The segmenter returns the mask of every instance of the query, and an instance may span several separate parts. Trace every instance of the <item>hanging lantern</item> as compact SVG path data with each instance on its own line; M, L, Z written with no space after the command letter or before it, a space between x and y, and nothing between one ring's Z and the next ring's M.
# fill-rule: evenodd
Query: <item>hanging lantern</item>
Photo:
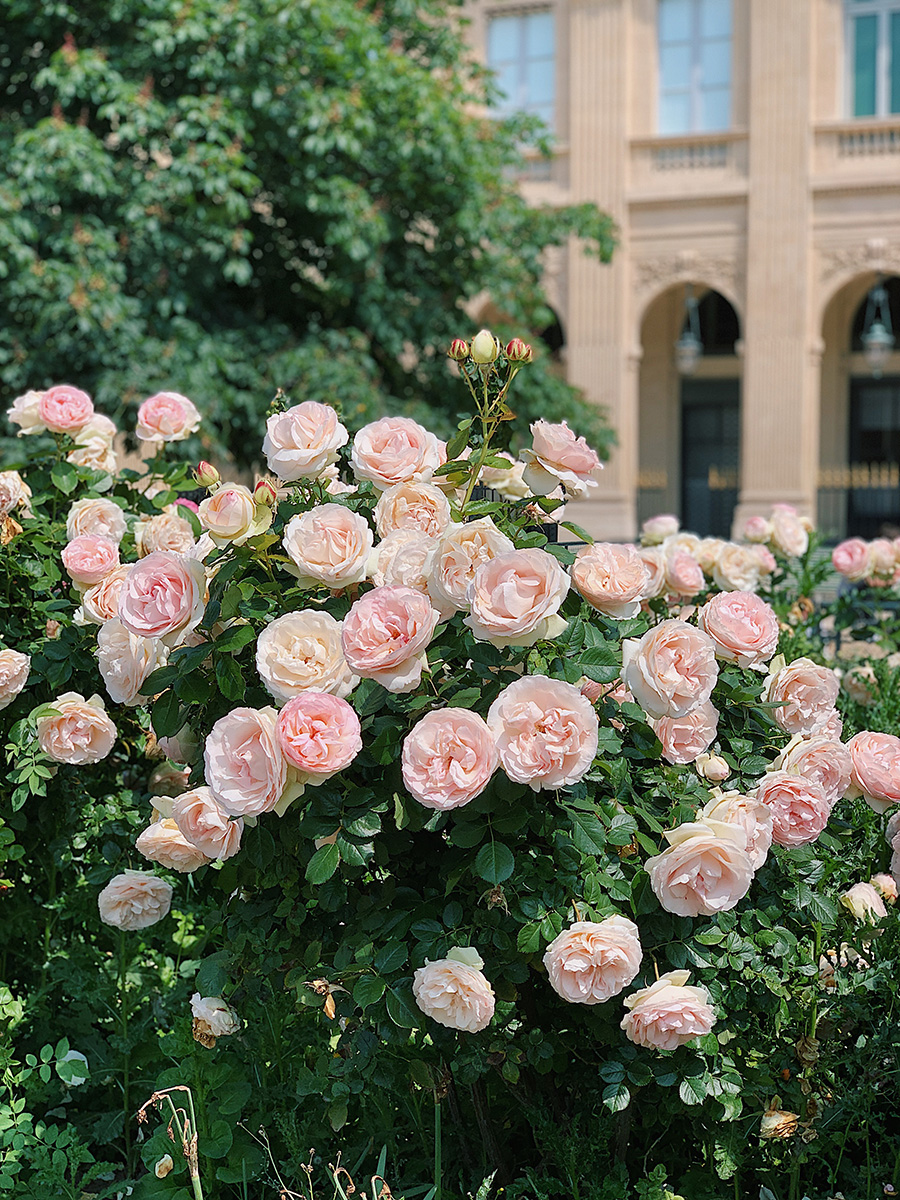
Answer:
M700 336L698 306L692 284L686 286L685 303L685 315L682 332L674 346L676 367L680 375L689 376L693 374L703 353L703 346Z
M875 379L880 378L895 345L895 339L892 329L888 295L881 278L869 293L863 332L861 338L865 360Z

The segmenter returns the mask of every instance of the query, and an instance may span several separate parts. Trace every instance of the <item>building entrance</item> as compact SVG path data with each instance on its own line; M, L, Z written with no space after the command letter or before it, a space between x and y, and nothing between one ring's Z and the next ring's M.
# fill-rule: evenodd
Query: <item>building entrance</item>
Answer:
M729 537L738 494L738 474L740 447L740 379L694 379L681 380L681 520L684 528L701 536Z
M880 379L864 378L852 379L850 385L849 477L847 495L847 534L868 539L884 535L893 537L900 533L900 375Z

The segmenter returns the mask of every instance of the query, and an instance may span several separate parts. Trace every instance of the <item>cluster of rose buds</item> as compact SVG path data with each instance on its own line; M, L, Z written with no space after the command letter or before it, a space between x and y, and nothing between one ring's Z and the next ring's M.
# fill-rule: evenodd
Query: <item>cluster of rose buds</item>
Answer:
M490 331L483 329L472 339L471 344L461 338L453 339L447 355L454 361L461 362L471 358L472 362L479 366L490 366L504 353L507 360L514 364L525 364L533 362L533 350L531 345L518 338L513 339L503 348L502 344Z

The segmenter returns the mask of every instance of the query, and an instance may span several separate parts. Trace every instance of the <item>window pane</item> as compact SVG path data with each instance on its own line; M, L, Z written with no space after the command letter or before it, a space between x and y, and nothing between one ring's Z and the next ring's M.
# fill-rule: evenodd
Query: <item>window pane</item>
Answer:
M700 34L702 38L731 37L731 0L700 0Z
M660 93L659 131L661 135L679 134L691 131L690 97L687 92Z
M855 116L870 116L876 114L876 78L877 32L878 19L876 15L859 16L854 19L854 77L853 88Z
M554 20L552 14L548 12L542 12L528 15L525 19L525 53L528 58L551 56L554 54Z
M526 89L525 104L530 111L534 106L552 103L554 96L554 64L552 60L529 62L526 67Z
M707 41L701 44L700 51L701 82L703 86L720 86L729 84L731 76L731 40Z
M680 41L690 41L693 35L692 24L692 0L659 0L659 36L660 42Z
M497 69L495 81L502 93L501 107L506 110L515 109L518 98L516 94L518 83L518 68L516 64L508 64Z
M514 61L519 57L520 31L520 17L498 17L490 20L488 28L488 62L493 68L501 63Z
M891 113L900 113L900 11L891 13L890 20L890 108Z
M701 90L700 99L699 130L705 132L714 132L728 129L730 125L730 87L721 87Z
M690 86L692 61L691 47L688 45L662 46L660 52L660 85L661 89L684 88Z

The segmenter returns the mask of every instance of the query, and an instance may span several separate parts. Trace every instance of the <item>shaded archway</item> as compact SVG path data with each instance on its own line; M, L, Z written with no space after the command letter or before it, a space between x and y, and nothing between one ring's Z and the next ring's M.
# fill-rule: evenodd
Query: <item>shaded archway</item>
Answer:
M678 513L684 526L703 535L729 535L738 493L740 449L740 322L734 307L721 293L700 283L690 285L697 300L698 331L703 352L690 376L682 377L676 368L675 344L685 327L688 286L680 282L654 298L646 307L641 324L641 360L639 382L639 472L638 513L640 521L661 510Z

